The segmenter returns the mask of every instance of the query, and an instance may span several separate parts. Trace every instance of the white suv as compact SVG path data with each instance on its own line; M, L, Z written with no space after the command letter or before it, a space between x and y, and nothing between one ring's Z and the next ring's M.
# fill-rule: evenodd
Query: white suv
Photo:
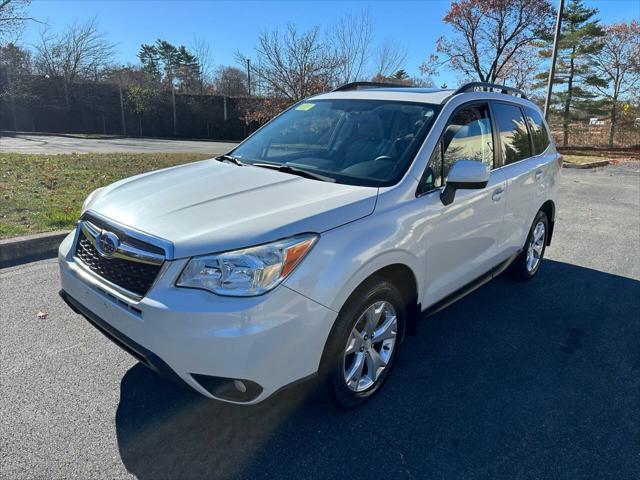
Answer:
M77 229L64 240L59 251L63 298L102 332L146 365L193 388L207 397L238 403L258 403L287 385L318 376L339 406L354 407L374 395L389 376L403 339L418 317L441 309L508 268L517 279L528 280L536 274L553 231L561 160L538 108L518 90L490 84L470 83L454 91L396 87L356 82L296 104L263 127L228 154L217 158L139 175L97 190L86 199Z

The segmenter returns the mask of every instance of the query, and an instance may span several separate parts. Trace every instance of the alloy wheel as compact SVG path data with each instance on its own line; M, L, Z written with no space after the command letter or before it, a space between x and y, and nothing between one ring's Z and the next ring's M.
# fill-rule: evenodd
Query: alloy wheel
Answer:
M347 341L343 357L343 377L347 386L351 391L360 392L367 390L376 384L389 363L396 345L398 324L395 308L388 301L379 301L366 308L354 326Z
M531 273L537 269L541 260L545 243L546 231L544 222L540 221L536 225L532 233L532 237L527 250L526 267L528 272Z

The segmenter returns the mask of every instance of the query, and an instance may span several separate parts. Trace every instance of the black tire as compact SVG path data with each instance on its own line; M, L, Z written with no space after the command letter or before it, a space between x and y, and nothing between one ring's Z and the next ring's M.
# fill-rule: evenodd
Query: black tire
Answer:
M547 240L549 233L549 221L545 211L539 211L536 216L532 224L524 246L523 250L520 254L514 261L510 267L508 272L510 277L518 281L527 281L533 278L538 272L542 264L546 248ZM539 260L534 268L529 268L528 261L528 253L534 238L534 231L539 223L544 224L544 238L542 244L542 249L539 255Z
M377 393L387 380L395 363L403 336L406 323L406 306L402 295L396 287L383 278L373 278L352 294L341 310L329 336L324 350L320 368L321 378L325 390L333 404L342 409L351 409L363 404ZM345 348L354 327L366 310L378 302L388 302L393 307L397 321L397 326L395 343L388 361L375 383L365 390L358 392L351 390L347 385L344 374L344 362Z

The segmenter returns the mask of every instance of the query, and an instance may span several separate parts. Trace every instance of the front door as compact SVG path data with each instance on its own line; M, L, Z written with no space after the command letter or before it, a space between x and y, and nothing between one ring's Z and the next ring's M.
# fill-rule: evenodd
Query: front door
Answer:
M499 263L501 252L499 246L502 232L506 198L506 179L500 169L494 169L494 159L495 145L489 109L486 102L463 106L453 114L430 160L420 185L427 229L425 235L426 277L423 308L429 306L476 279ZM439 197L441 189L445 184L449 168L458 160L473 160L485 163L493 169L487 187L475 190L458 190L454 201L450 205L444 206Z

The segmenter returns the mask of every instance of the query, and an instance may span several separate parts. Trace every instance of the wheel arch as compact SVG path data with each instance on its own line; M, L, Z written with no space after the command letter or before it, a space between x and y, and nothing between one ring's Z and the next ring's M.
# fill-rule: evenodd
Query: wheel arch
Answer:
M549 234L547 235L546 244L547 246L550 245L554 229L555 221L555 216L556 208L555 203L551 200L546 200L537 211L544 211L547 217L549 224Z
M420 313L421 309L419 301L419 287L418 278L414 271L408 264L400 262L394 262L378 268L369 272L366 276L362 276L348 294L340 310L344 307L357 292L364 286L375 279L384 279L398 288L403 297L406 309L406 320L405 333L411 335L415 335L416 325L416 321Z

